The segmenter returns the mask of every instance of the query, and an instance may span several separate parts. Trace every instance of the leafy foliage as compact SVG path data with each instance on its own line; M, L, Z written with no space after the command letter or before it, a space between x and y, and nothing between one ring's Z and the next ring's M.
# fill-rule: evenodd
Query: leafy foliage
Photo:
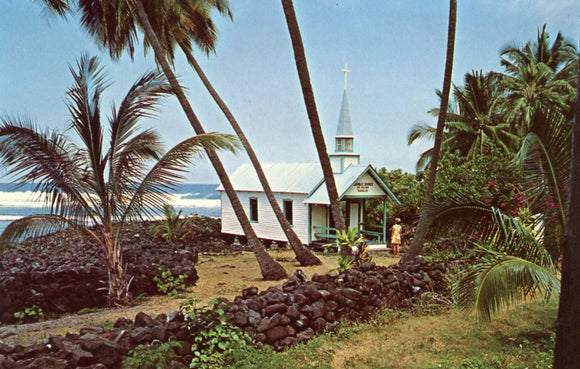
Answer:
M44 320L44 313L41 307L34 304L30 307L26 307L23 311L14 312L14 316L19 323L29 323L36 322Z
M387 219L390 220L396 218L402 219L404 223L409 223L418 217L422 205L425 188L424 178L422 174L416 175L405 172L399 169L389 171L385 168L381 168L377 172L381 178L388 186L396 197L400 200L401 205L389 201L387 208ZM365 211L365 224L381 224L383 219L383 205L381 201L373 200L366 202Z
M237 327L227 323L223 302L216 300L209 302L209 309L196 307L197 299L192 299L182 304L180 308L186 319L186 325L193 339L191 350L192 350L193 357L190 368L220 368L229 367L234 364L234 352L238 353L248 351L254 350L251 339L247 333Z
M153 281L156 282L158 291L169 296L176 296L181 293L185 292L186 288L185 282L188 277L188 274L181 274L175 278L170 270L167 270L163 265L158 267L159 274L153 278Z
M163 208L164 219L159 223L152 225L150 231L153 237L160 234L162 237L173 242L176 242L185 238L185 230L191 221L191 219L187 218L183 220L179 218L182 214L182 210L176 213L174 207L168 204L166 204Z
M337 271L342 272L367 262L372 262L372 257L368 251L367 240L363 237L360 238L358 228L349 228L345 230L337 230L336 234L336 238L339 245L342 249L344 247L350 249L353 256L344 257L340 256L338 258L338 266Z
M152 347L149 345L140 345L134 350L129 351L128 357L123 362L123 369L168 369L182 367L174 362L177 356L175 350L181 347L180 343L173 341L162 343L156 347Z

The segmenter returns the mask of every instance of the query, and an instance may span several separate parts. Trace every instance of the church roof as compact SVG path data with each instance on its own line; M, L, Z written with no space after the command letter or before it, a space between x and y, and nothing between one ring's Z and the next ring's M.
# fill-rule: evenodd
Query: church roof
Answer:
M304 203L323 204L329 204L327 191L320 164L316 163L263 163L262 166L273 192L280 193L294 193L307 195ZM350 187L365 173L369 173L388 196L398 203L399 201L370 165L351 165L343 172L334 174L339 196L340 199ZM249 162L239 167L230 177L234 189L239 192L264 192L253 167ZM221 184L216 190L223 191Z
M339 120L337 129L336 133L336 137L352 137L353 133L351 124L349 108L346 90L344 90L343 95L341 108L339 116Z
M262 167L271 187L274 192L291 193L301 193L308 194L320 181L322 177L322 170L319 163L309 163L299 162L297 163L262 163ZM253 167L249 162L239 167L230 177L233 186L236 191L253 192L264 192L256 173ZM220 185L216 190L223 191L223 186Z

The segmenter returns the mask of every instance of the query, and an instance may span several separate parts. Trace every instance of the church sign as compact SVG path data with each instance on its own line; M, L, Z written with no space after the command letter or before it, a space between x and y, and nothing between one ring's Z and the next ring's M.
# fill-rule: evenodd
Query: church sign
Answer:
M372 176L367 172L358 178L348 189L344 194L344 196L363 197L368 197L385 196L386 194L385 192Z
M366 182L360 181L362 182L356 182L354 185L358 193L367 193L369 192L369 188L370 188L375 184L372 182Z

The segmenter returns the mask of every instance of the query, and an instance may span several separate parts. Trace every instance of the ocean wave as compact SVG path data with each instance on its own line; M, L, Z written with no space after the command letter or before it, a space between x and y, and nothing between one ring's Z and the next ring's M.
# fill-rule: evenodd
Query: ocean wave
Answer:
M221 205L221 199L194 198L190 198L188 195L190 194L175 194L170 196L169 203L176 208L190 208L194 207L207 208L219 208Z
M21 218L24 216L12 215L0 215L0 221L13 221Z
M41 192L31 191L8 192L0 191L0 206L5 207L17 207L38 208L45 207L46 203L44 201L46 197Z

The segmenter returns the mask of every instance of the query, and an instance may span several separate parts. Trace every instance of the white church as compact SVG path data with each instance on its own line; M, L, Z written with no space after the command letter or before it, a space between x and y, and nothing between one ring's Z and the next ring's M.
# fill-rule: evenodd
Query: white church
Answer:
M334 145L334 152L329 155L341 204L347 225L352 228L357 227L363 236L384 244L387 236L386 220L386 211L387 201L400 202L370 165L360 165L360 155L354 152L354 138L350 117L346 88L346 74L348 70L345 65L345 84ZM297 235L305 245L325 244L334 239L335 230L331 213L327 190L319 162L296 162L292 163L262 163L263 169L276 198ZM239 168L229 177L259 238L284 243L287 239L272 210L252 165L248 162ZM219 186L217 190L221 192L221 207L222 233L240 236L244 234L223 187ZM383 224L378 227L364 224L364 215L365 201L379 199L383 202Z

